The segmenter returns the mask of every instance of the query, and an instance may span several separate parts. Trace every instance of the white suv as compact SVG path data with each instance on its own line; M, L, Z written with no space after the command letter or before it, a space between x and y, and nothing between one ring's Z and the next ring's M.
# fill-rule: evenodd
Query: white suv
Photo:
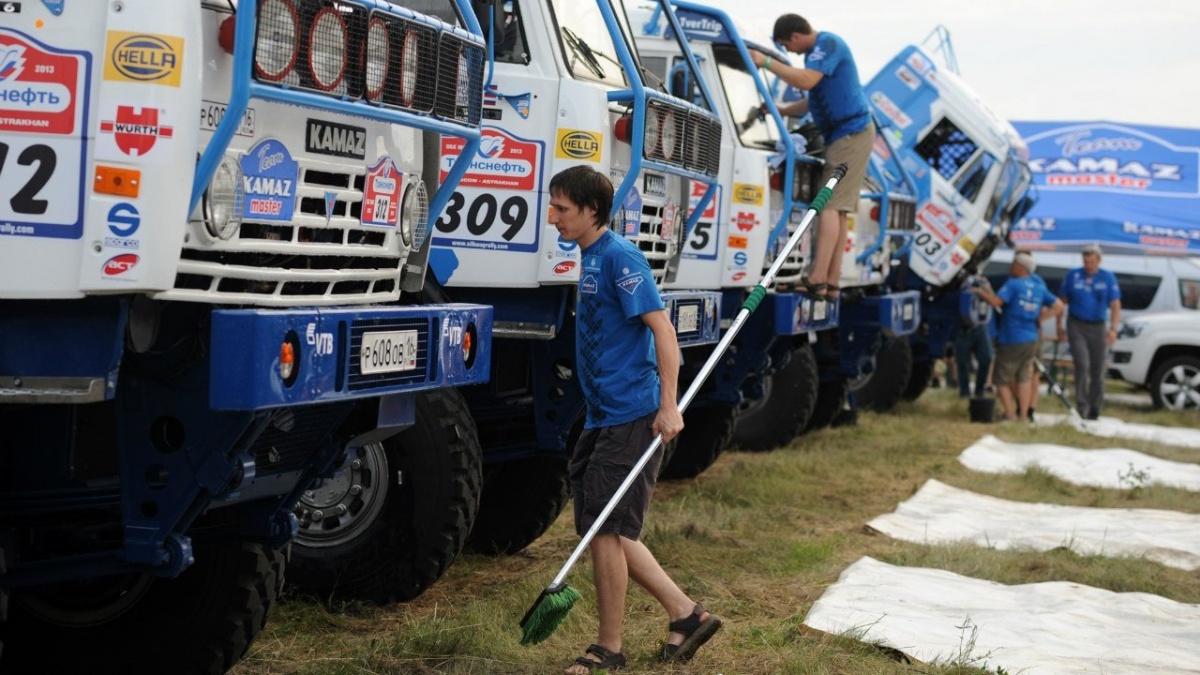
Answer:
M1148 388L1155 406L1176 410L1200 408L1200 312L1186 310L1142 315L1123 322L1113 347L1109 376Z

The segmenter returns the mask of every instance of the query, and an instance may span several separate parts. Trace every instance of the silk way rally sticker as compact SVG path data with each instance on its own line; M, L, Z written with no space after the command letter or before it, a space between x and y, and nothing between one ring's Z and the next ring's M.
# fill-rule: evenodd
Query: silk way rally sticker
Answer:
M369 168L364 187L364 195L361 222L365 225L372 225L393 227L397 225L403 175L391 158L385 155L373 166Z
M273 139L265 139L257 144L241 157L240 162L243 175L243 189L244 195L242 215L244 219L259 221L291 221L294 212L299 165L280 141Z

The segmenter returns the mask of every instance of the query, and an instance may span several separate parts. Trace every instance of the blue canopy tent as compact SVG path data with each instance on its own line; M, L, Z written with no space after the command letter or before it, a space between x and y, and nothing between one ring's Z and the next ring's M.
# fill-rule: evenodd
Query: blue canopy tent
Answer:
M1044 250L1076 251L1089 242L1097 242L1112 253L1194 255L1200 252L1200 129L1189 129L1099 122L1014 122L1015 128L1029 146L1029 160L1037 192L1036 203L1011 229L1013 244Z

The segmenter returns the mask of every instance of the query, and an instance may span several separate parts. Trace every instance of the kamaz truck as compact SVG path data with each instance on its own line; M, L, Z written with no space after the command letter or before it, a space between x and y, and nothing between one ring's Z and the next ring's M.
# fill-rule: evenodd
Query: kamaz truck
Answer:
M488 379L492 314L486 305L418 304L429 250L429 221L448 203L463 170L437 171L440 139L454 136L473 153L479 144L485 45L473 16L462 4L443 3L459 26L388 2L327 0L47 2L4 3L0 33L0 517L0 671L19 673L222 673L237 660L264 626L283 583L285 544L307 531L312 548L337 545L325 533L374 509L388 516L373 565L399 567L396 584L423 585L458 551L440 542L454 517L460 546L473 513L480 468L474 429L453 387ZM446 485L427 485L406 471L425 453L449 453L460 465ZM399 465L379 474L364 456L398 457Z
M934 363L945 354L946 347L969 318L980 314L972 310L973 296L964 290L965 283L979 272L997 246L1008 239L1009 226L1032 207L1027 147L1012 126L996 114L965 84L952 67L953 56L944 57L941 64L921 46L908 46L883 67L864 88L887 145L876 144L876 159L895 159L917 189L916 232L898 254L900 265L890 273L892 286L918 291L921 296L921 326L909 339L913 365L903 396L915 400L927 386ZM942 44L949 48L948 36L941 30Z
M480 510L468 546L484 553L509 553L521 550L549 527L568 500L567 469L572 430L580 428L584 402L577 380L574 300L582 269L578 245L563 240L548 222L550 177L569 166L587 165L610 176L616 189L611 229L637 244L647 257L660 290L675 276L689 223L686 215L694 180L704 193L715 192L721 133L720 120L708 109L669 95L646 81L622 4L608 0L515 0L476 3L478 17L489 33L492 62L485 91L481 148L475 152L448 138L442 148L443 171L469 164L466 175L433 229L431 294L495 307L493 365L490 383L464 389L484 450L485 477ZM697 347L717 341L720 294L686 289L662 292L686 361Z
M732 439L743 450L767 450L787 443L804 430L828 424L845 399L844 382L869 368L883 330L900 336L916 327L916 294L889 294L884 286L896 223L902 223L913 202L895 190L878 188L863 197L863 215L846 245L841 302L817 300L797 288L808 265L816 234L815 227L789 255L761 312L752 316L695 407L669 465L669 475L689 475L704 468L731 436L724 431L737 427ZM726 295L723 306L736 308L780 252L818 190L822 165L820 142L788 127L766 82L749 57L748 47L787 61L768 38L736 23L725 12L694 3L675 1L678 20L698 58L703 82L687 82L681 55L660 12L644 10L633 19L644 61L681 96L709 86L725 124L718 199L704 214L689 238L676 284L720 289ZM819 396L826 362L843 389ZM906 302L904 311L893 310Z

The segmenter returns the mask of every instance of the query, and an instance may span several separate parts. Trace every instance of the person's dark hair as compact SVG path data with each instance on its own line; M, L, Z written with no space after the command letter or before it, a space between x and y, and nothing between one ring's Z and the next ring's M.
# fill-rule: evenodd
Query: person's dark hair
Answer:
M596 211L596 224L601 227L608 224L615 189L607 176L582 164L562 171L552 177L549 188L551 196L565 197L581 209L590 207Z
M785 14L778 17L774 25L773 32L773 39L777 42L781 42L791 37L792 33L799 33L803 35L810 35L814 31L808 21L802 17L796 14Z

